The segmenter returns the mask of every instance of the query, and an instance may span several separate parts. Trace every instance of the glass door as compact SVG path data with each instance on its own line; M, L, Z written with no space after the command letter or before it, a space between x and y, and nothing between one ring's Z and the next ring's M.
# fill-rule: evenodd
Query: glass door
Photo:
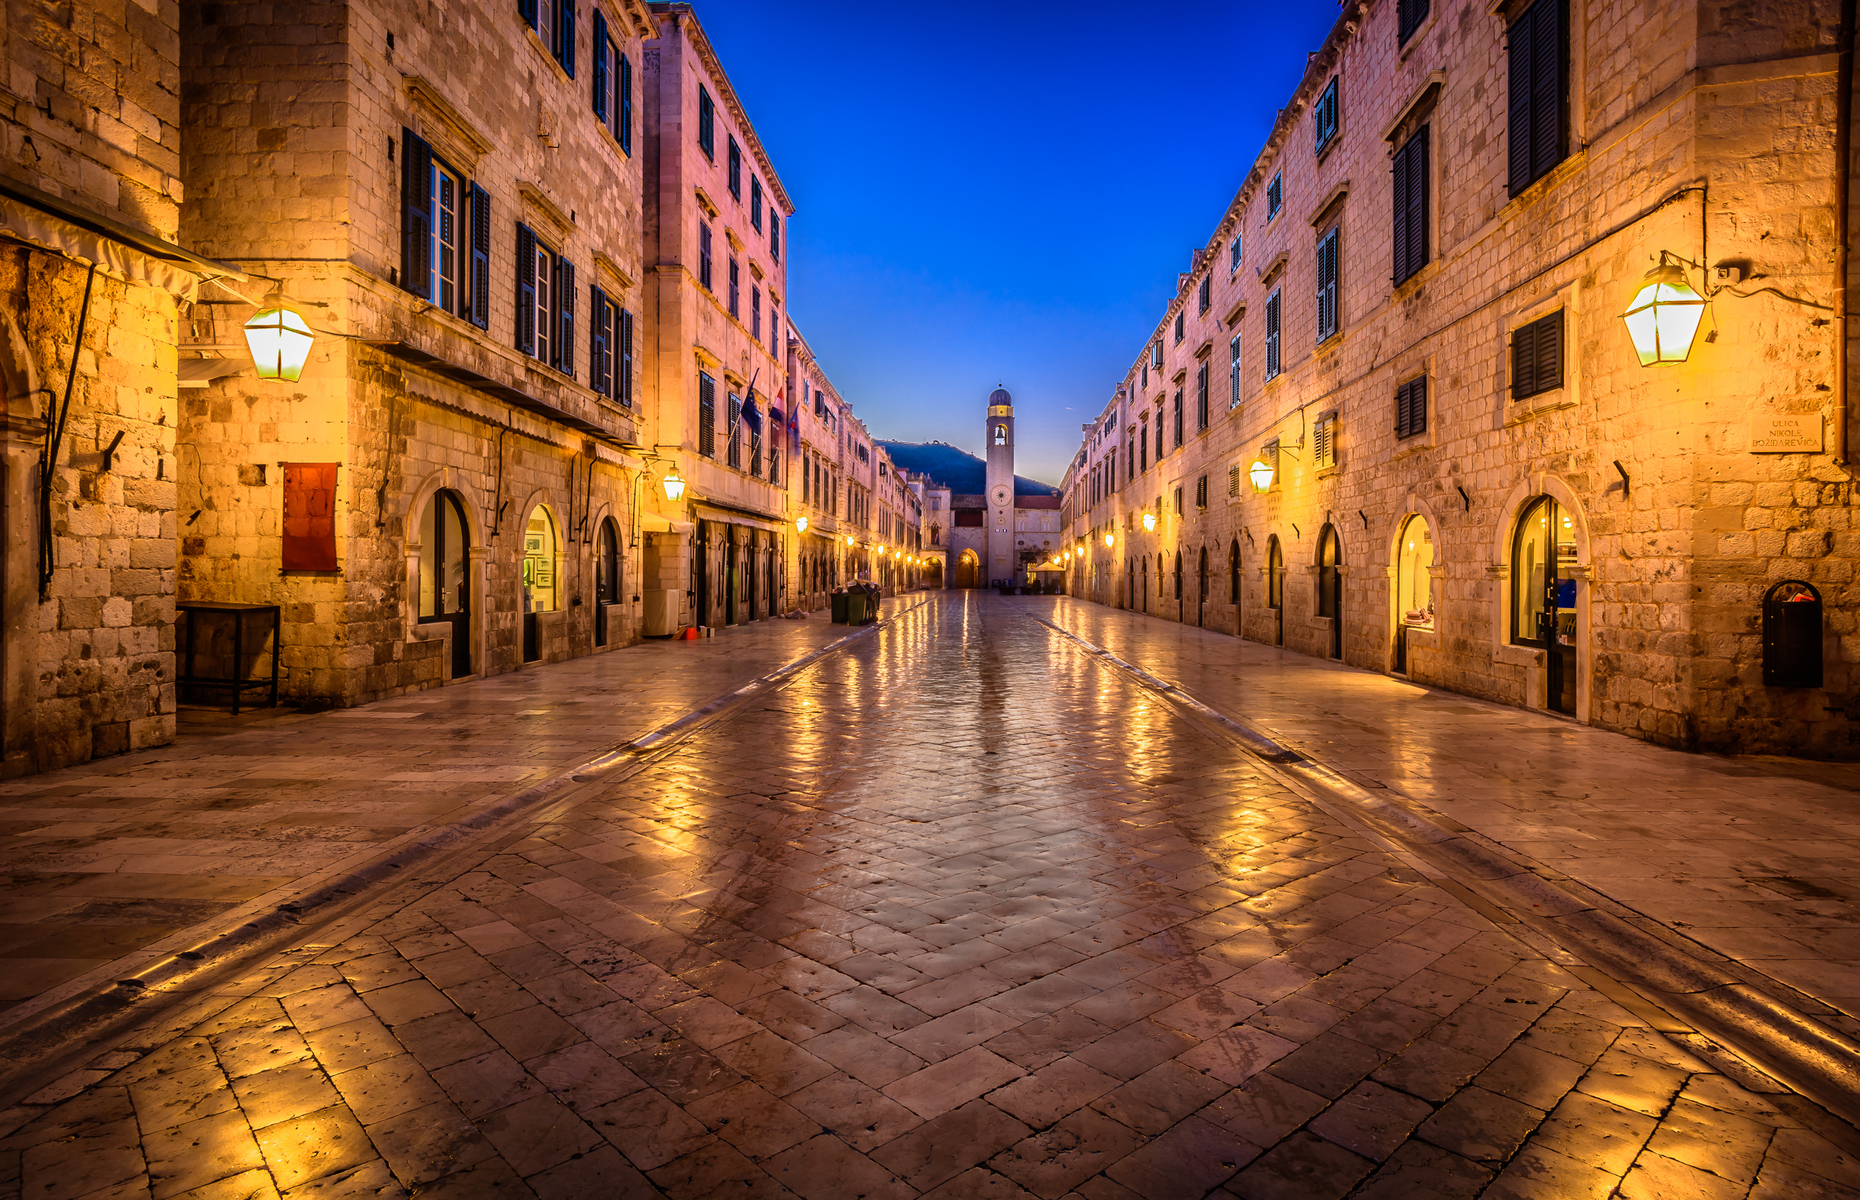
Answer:
M1554 712L1575 713L1577 672L1576 546L1572 520L1550 497L1542 497L1527 511L1515 535L1513 559L1514 604L1513 641L1545 649L1546 685L1543 705Z

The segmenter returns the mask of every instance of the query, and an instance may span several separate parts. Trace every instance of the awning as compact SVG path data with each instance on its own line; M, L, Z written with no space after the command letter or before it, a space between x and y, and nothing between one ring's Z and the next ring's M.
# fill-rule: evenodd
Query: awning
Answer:
M191 303L196 297L200 277L250 278L237 267L199 256L163 239L115 221L14 180L0 179L0 235L56 252L68 258L94 265L108 274L163 290Z
M367 343L391 355L473 388L478 391L539 415L555 423L624 449L638 450L611 429L595 424L567 410L402 341L372 341Z
M217 379L239 374L252 364L246 360L220 357L181 359L178 363L178 386L182 388L205 388L211 382Z
M707 518L781 534L789 533L792 528L787 522L748 510L718 502L700 499L693 502L693 507L699 515Z

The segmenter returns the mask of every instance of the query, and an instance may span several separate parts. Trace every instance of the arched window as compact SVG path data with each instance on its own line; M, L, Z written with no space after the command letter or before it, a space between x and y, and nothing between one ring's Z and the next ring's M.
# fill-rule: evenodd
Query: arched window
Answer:
M1430 629L1434 623L1434 600L1432 595L1430 570L1434 560L1434 548L1430 530L1424 518L1416 515L1408 518L1404 525L1397 551L1397 572L1396 591L1397 617L1402 625Z
M1241 557L1237 539L1233 539L1230 545L1229 564L1230 588L1230 603L1236 605L1241 603Z
M439 620L470 608L466 570L468 540L462 507L455 493L442 489L431 497L420 521L419 600L418 617L422 620Z
M597 541L596 582L596 603L606 605L620 603L621 585L621 560L619 534L616 522L611 517L603 520Z
M1562 624L1574 625L1574 578L1565 579L1564 564L1573 564L1576 556L1572 521L1552 498L1545 496L1534 501L1526 510L1514 534L1512 571L1513 587L1512 641L1520 644L1547 646L1569 632L1559 629Z
M930 531L930 545L940 545L940 525L932 524Z
M1182 553L1178 550L1174 557L1173 583L1174 587L1174 598L1181 600L1183 595L1182 564Z
M997 425L994 430L993 445L1004 446L1007 444L1007 435L1005 425Z

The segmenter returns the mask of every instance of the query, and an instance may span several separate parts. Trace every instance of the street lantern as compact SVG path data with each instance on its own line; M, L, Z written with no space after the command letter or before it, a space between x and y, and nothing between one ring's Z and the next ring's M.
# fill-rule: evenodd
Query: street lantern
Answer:
M244 324L244 334L260 378L294 382L299 380L314 337L302 317L294 311L280 305L257 313Z
M674 468L665 477L662 482L664 492L668 500L675 502L682 498L687 484Z
M797 518L796 523L797 533L805 533L808 527L809 522L807 517L803 515Z
M1663 251L1660 264L1646 274L1639 289L1623 317L1642 366L1683 362L1687 359L1707 302L1690 284L1681 266L1668 261Z
M1249 470L1249 474L1256 492L1265 493L1271 485L1274 473L1274 467L1261 456L1254 461Z
M1142 517L1142 523L1146 532L1153 532L1156 526L1156 517L1154 513L1145 510Z
M1114 547L1115 538L1112 532L1107 531L1103 536L1104 543L1107 548Z

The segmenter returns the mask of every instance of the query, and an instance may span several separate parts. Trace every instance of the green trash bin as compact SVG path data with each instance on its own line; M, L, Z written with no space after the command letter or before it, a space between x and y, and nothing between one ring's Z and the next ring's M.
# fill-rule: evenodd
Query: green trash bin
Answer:
M835 592L830 595L831 621L836 624L849 624L849 594L844 592Z
M846 624L856 626L868 623L867 608L869 602L867 596L861 591L851 591L846 594Z

